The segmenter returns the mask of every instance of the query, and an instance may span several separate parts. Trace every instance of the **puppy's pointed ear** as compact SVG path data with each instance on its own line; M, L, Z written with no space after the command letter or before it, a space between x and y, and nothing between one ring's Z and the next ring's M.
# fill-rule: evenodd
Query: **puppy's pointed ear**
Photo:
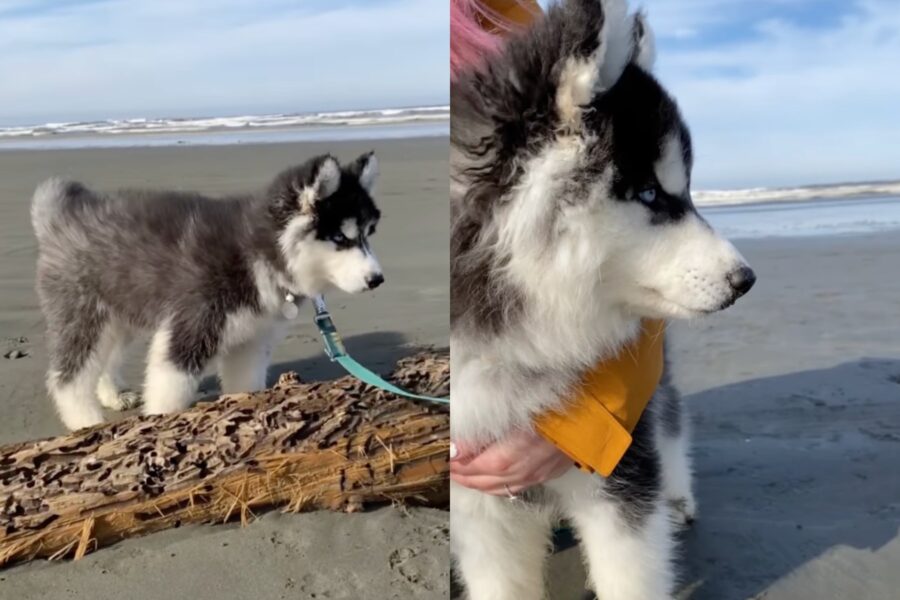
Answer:
M611 88L619 79L634 54L633 17L628 16L626 0L574 0L567 6L559 23L566 35L568 56L562 57L562 66L559 77L556 98L557 108L564 124L575 125L581 118L581 108L589 104L598 95Z
M339 164L335 158L329 155L325 155L314 160L311 168L305 181L296 179L291 182L292 193L302 211L309 211L313 209L315 203L332 195L337 191L340 185L341 172Z
M355 162L353 168L353 173L358 177L360 184L367 192L371 193L373 189L379 173L379 168L377 159L374 154L374 150L360 156Z
M645 12L639 12L634 15L633 31L634 49L633 62L644 70L648 72L652 71L656 57L655 36L648 23Z

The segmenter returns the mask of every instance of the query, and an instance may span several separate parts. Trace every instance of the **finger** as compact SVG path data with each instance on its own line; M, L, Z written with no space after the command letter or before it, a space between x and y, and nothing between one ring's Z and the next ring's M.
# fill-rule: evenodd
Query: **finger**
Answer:
M470 476L451 473L451 479L457 483L466 487L480 491L496 493L499 489L505 491L507 486L515 493L530 486L530 483L519 478L512 479L490 475L474 475Z
M517 497L529 487L527 486L509 486L506 485L498 487L485 489L484 493L491 495L510 499L514 497Z
M507 445L500 443L494 443L481 450L481 452L473 456L468 461L461 461L469 467L470 472L474 473L477 471L485 474L506 475L522 466L528 457L521 453L511 452Z
M479 492L494 496L507 498L518 495L522 491L527 488L515 486L509 486L505 485L497 486L470 481L466 487L468 487Z
M472 467L472 459L468 459L470 460L465 462L457 461L450 461L450 473L455 474L468 476L487 475L492 474L479 467L478 464Z
M491 454L487 455L483 454L479 454L466 461L450 461L450 467L451 473L474 476L478 475L502 477L511 477L525 470L520 463L512 464L505 458L499 458Z
M451 481L462 486L476 491L483 492L488 488L481 485L478 477L462 475L451 472L450 477Z
M450 447L449 458L451 463L458 463L465 464L467 463L479 455L480 450L475 446L462 442L451 442Z
M480 469L474 462L467 465L450 464L451 476L464 477L468 480L477 482L478 489L485 491L489 488L494 488L499 486L508 485L512 488L523 489L544 483L550 480L558 478L574 466L574 462L566 461L562 463L548 463L535 469L526 464L516 465L509 472L501 473Z

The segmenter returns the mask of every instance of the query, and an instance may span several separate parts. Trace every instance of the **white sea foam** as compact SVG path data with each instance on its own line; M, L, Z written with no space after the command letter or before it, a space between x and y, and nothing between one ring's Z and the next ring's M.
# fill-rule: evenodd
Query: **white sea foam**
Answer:
M325 112L302 114L247 115L239 116L199 118L147 118L113 119L98 121L45 123L41 125L10 127L0 127L0 138L35 138L64 135L128 135L146 133L190 133L212 131L257 130L325 126L343 126L386 125L428 121L445 121L449 119L449 106L425 106L420 107L349 111Z
M768 202L799 202L829 199L844 199L858 197L867 197L900 196L900 181L887 182L848 183L790 188L756 188L729 190L715 190L693 191L692 196L695 204L699 206L709 206L732 205Z

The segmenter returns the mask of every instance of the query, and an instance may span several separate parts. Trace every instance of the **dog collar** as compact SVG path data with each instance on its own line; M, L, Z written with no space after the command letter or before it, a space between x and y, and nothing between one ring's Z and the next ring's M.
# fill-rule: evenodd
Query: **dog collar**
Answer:
M534 425L537 432L567 455L584 471L609 477L631 444L634 429L661 380L664 363L664 337L666 321L645 319L638 337L611 359L603 361L585 375L580 386L560 412L546 413L535 419Z

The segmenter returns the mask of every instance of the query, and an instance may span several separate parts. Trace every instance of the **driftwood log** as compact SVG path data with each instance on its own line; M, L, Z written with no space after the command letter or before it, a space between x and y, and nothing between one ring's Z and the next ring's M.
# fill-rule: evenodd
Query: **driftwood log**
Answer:
M370 503L405 502L446 505L448 498L449 411L441 406L404 400L347 377L329 382L305 384L289 373L270 389L259 393L224 396L213 402L204 402L183 413L154 417L136 417L83 430L61 437L0 447L0 565L37 558L83 557L86 553L119 540L185 524L252 520L259 511L281 506L286 511L325 509L355 511ZM424 353L401 361L389 379L401 386L421 394L444 395L449 394L449 357L444 353Z

